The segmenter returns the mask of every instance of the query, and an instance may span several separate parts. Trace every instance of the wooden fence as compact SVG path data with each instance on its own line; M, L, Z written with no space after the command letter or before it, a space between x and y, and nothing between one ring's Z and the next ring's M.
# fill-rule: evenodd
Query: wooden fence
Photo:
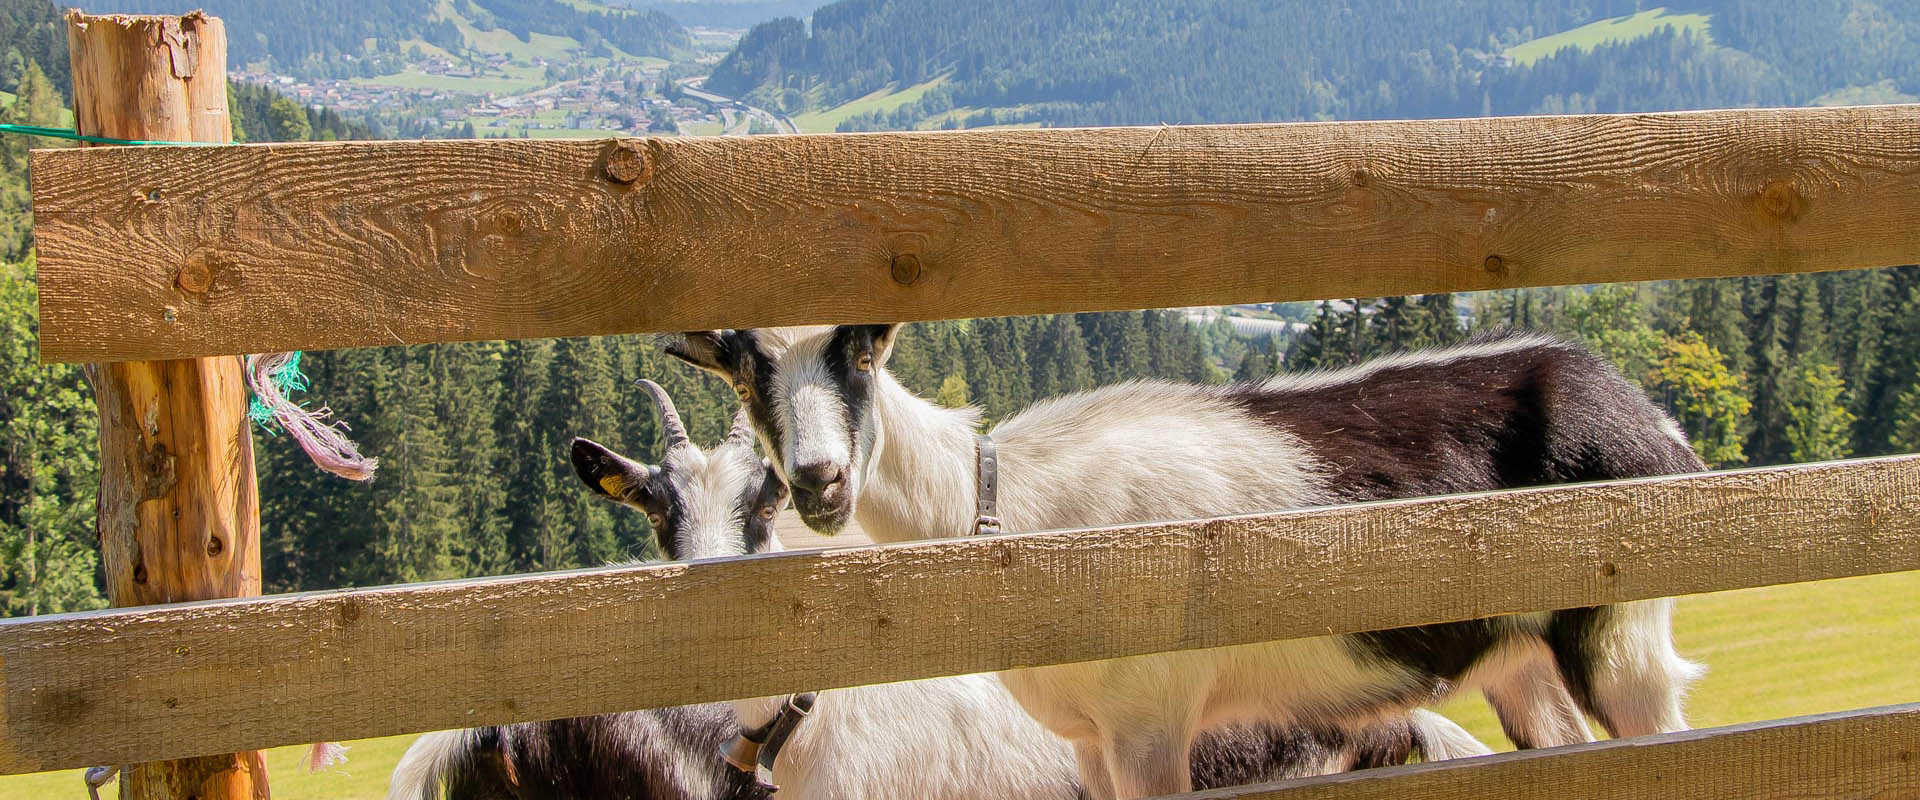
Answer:
M1920 262L1920 106L1439 121L644 140L399 142L107 148L36 152L33 163L45 358L52 360L202 359L238 352L819 322L906 320L1874 267ZM0 621L0 773L207 756L249 748L538 719L1397 626L1920 568L1920 458L1900 457L1116 527L133 608ZM1204 797L1911 797L1920 792L1920 707L1901 707L1216 791Z

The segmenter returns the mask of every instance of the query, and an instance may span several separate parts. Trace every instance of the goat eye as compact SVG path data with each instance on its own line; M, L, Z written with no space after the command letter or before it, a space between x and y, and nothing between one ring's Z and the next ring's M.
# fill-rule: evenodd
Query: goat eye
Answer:
M758 513L759 517L764 520L770 520L774 518L776 511L774 507L770 505L761 508Z
M856 369L862 372L870 372L873 366L873 355L870 353L862 353L856 363Z
M733 389L740 398L745 399L749 397L750 391L748 385L742 382L733 384Z
M663 518L660 514L651 512L646 515L649 522L652 527L657 530L664 526L664 522Z

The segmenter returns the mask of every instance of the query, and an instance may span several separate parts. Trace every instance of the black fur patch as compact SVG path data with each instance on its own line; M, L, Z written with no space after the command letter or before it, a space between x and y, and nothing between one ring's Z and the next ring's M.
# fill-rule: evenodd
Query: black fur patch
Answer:
M1490 620L1467 621L1400 628L1354 634L1348 640L1361 644L1369 657L1411 668L1422 678L1417 685L1410 688L1411 700L1421 702L1446 688L1440 681L1455 683L1480 659L1496 646L1501 638L1496 623Z
M479 729L476 745L451 765L444 777L449 800L586 800L590 798L618 798L622 800L759 800L770 796L757 788L751 778L728 767L720 757L720 748L738 729L730 708L723 704L709 704ZM693 760L720 790L713 794L697 794L679 780L680 753L700 754Z
M1221 788L1319 775L1323 764L1332 763L1346 770L1403 764L1419 746L1409 721L1403 716L1376 723L1351 733L1331 728L1311 729L1303 726L1237 725L1206 731L1197 737L1191 755L1192 776L1195 789Z
M844 325L836 327L823 355L827 374L835 381L839 397L846 410L847 433L850 443L855 442L871 411L873 396L873 375L871 371L862 372L856 366L862 354L876 359L873 369L877 369L878 341L888 327L883 325Z
M1618 729L1594 700L1592 667L1594 656L1591 645L1594 638L1605 626L1613 610L1605 607L1590 607L1563 610L1552 614L1546 640L1554 655L1562 677L1576 704L1585 712L1598 720L1611 732Z
M1352 380L1290 389L1284 384L1238 384L1221 389L1223 397L1244 407L1250 415L1295 434L1330 472L1328 487L1340 501L1362 501L1688 472L1705 468L1691 450L1666 436L1662 412L1602 358L1568 342L1550 342L1439 362L1381 367ZM1477 339L1476 344L1493 344L1507 337L1498 334Z
M754 553L764 548L772 537L774 525L773 520L761 517L761 509L771 508L776 512L783 506L787 491L776 472L771 467L759 466L757 470L758 479L750 481L743 494L741 507L745 510L745 528L743 532L745 552Z

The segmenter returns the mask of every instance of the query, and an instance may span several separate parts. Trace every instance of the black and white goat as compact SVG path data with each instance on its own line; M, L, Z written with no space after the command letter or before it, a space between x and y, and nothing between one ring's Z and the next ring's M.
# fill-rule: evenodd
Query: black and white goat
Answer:
M1139 381L1046 400L1006 419L990 433L998 452L998 515L1005 531L1026 531L1262 511L1337 503L1696 471L1704 468L1672 421L1603 359L1569 342L1541 336L1507 334L1452 348L1391 357L1343 370L1218 387ZM1618 737L1681 730L1683 689L1701 670L1674 653L1668 600L1012 671L1001 677L1028 712L1074 744L1084 780L1097 796L1130 798L1192 789L1186 754L1196 732L1229 722L1259 720L1324 727L1351 725L1432 703L1466 687L1483 689L1511 738L1522 747L1591 741L1583 710ZM855 325L826 328L699 331L672 340L667 352L730 381L809 526L832 534L852 515L880 542L972 534L979 519L977 411L941 409L905 389L884 369L897 326Z
M823 692L781 751L774 776L782 798L837 800L1009 798L1071 800L1080 794L1071 748L1028 716L993 675L972 675ZM719 747L742 727L758 727L774 717L783 698L764 699L429 734L415 742L394 772L389 800L426 798L443 782L452 798L655 798L735 800L765 796L749 777L724 765ZM722 444L707 451L691 444L670 399L657 385L641 382L661 410L666 446L660 466L643 465L587 440L574 439L570 455L575 472L593 492L646 513L666 555L675 561L780 551L771 521L786 499L786 487L754 449L743 412ZM1376 725L1354 734L1332 728L1310 735L1285 734L1268 726L1237 726L1203 736L1192 752L1192 770L1202 786L1226 786L1404 762L1414 752L1431 759L1486 752L1485 746L1439 715L1421 714L1395 724Z

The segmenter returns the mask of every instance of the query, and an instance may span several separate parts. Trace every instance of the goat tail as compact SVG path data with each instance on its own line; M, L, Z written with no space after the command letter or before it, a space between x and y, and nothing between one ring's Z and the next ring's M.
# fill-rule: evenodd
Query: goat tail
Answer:
M451 767L466 756L473 746L475 737L472 730L448 730L423 734L408 748L393 771L386 800L438 800L442 779Z
M1487 755L1493 752L1488 746L1447 717L1425 709L1416 709L1410 714L1415 746L1423 761L1431 762L1459 758Z

